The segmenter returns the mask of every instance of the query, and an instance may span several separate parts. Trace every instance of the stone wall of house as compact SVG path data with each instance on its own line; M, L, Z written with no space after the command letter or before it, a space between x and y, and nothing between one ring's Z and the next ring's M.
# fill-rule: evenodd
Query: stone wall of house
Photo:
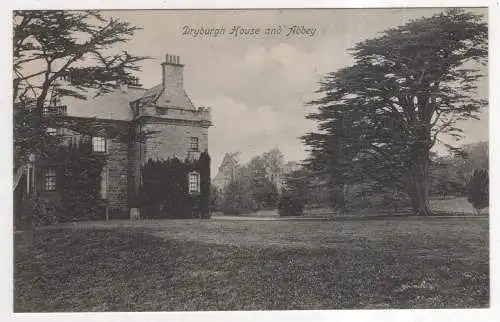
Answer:
M140 186L141 164L141 152L143 143L139 142L134 136L134 141L129 143L128 150L128 178L129 198L130 202L130 198L138 196ZM136 137L140 131L139 125L134 125Z
M163 120L157 123L149 122L143 125L143 131L158 131L148 137L143 148L143 155L141 159L141 165L149 159L160 160L176 157L182 160L191 157L198 158L200 153L208 149L208 128L195 123L183 122L166 122ZM190 143L191 137L198 137L198 152L194 152L190 151Z

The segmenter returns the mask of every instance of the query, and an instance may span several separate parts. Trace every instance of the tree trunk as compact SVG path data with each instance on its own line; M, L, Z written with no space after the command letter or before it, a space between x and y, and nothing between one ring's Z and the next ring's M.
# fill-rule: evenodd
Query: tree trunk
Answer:
M417 216L425 215L426 216L432 214L429 203L429 157L430 159L429 151L422 142L426 142L424 138L421 142L417 143L415 147L413 170L412 172L413 176L412 181L411 195L413 210Z
M416 187L415 188L417 192L418 206L416 210L416 215L419 216L423 215L427 216L431 214L431 212L428 199L428 189L427 184L425 178L422 178L420 182L416 183Z
M417 212L419 208L419 202L417 190L414 184L411 185L410 193L410 197L412 205L412 209L414 213L418 213Z

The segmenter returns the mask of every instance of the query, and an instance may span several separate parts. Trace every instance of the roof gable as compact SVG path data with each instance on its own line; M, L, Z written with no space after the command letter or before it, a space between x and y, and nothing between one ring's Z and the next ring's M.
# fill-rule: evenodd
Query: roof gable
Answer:
M159 84L148 90L139 98L140 105L154 105L160 107L169 108L173 108L189 110L196 110L194 105L188 96L184 89L172 89L164 88L162 84Z

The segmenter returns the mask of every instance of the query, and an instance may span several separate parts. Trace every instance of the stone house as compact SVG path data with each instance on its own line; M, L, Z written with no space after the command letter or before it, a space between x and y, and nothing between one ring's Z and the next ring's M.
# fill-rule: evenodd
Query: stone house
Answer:
M142 140L118 140L106 134L92 136L92 151L106 155L106 163L101 174L101 196L106 203L108 208L128 213L133 196L137 193L141 183L141 166L150 159L161 160L176 157L181 160L199 157L201 152L208 151L208 128L212 125L210 108L196 107L189 98L184 88L183 67L178 56L167 55L161 66L161 83L149 89L131 85L125 86L117 85L114 91L96 97L92 91L88 91L87 101L66 96L54 106L47 108L47 112L61 114L65 117L108 125L116 129L123 129L139 136L143 133L151 133ZM27 197L35 196L56 201L60 198L55 178L55 166L43 160L31 160L33 161L19 168L14 175L14 190L21 189ZM200 192L200 173L193 172L186 178L190 193ZM66 129L47 129L54 135L61 135L68 139L74 138L76 134Z

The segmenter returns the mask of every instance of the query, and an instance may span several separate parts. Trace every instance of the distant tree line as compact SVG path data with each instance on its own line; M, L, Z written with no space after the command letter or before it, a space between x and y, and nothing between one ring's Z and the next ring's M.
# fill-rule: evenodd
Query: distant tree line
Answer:
M231 174L226 185L220 189L212 184L212 195L211 208L215 211L220 211L226 214L232 214L236 215L266 209L276 209L279 195L277 180L281 180L280 173L283 169L285 165L283 155L279 149L275 148L261 155L252 158L248 163L243 165L238 164L232 165Z
M467 193L467 187L475 171L483 169L489 169L489 154L488 141L465 145L460 153L456 153L445 156L434 156L431 161L431 168L430 172L431 178L431 195L444 198L448 196L465 196Z

